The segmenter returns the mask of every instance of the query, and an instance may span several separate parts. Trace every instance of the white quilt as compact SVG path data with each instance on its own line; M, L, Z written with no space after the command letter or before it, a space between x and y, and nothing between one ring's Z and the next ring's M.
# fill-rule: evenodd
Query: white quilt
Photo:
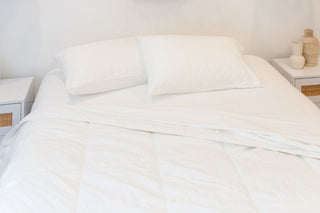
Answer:
M188 107L182 101L174 106L158 105L146 95L145 85L118 93L127 93L122 97L132 97L128 103L117 94L117 99L112 95L103 101L99 98L73 105L56 106L50 109L39 108L28 117L0 143L0 213L33 212L37 213L66 212L74 213L109 212L254 212L320 212L320 134L320 115L315 111L309 114L276 113L253 115L226 112L192 104ZM200 95L209 98L211 93Z
M96 107L86 108L82 106L58 108L44 112L36 112L27 119L29 125L23 125L14 137L10 137L2 143L2 151L7 144L11 151L7 155L9 163L1 177L0 194L0 212L140 212L316 212L320 211L320 161L256 148L233 146L220 142L236 143L246 140L248 146L268 145L270 149L292 152L301 152L319 157L317 143L309 144L307 138L300 147L287 147L290 139L294 145L298 143L283 133L268 135L269 129L273 129L273 121L264 120L259 127L268 131L256 131L257 125L253 125L251 118L246 119L208 112L206 117L184 112L185 120L181 118L178 112L171 113L167 111L155 119L149 119L155 114L142 110L132 111L125 109L115 109ZM304 128L298 124L288 123L281 125L293 128L292 138L298 137ZM221 128L230 121L233 126L229 129ZM314 131L312 136L320 138L318 132ZM215 127L215 123L221 123L221 127ZM179 135L160 134L162 132ZM243 127L235 129L238 124ZM273 144L272 139L279 143ZM318 129L319 126L308 131Z

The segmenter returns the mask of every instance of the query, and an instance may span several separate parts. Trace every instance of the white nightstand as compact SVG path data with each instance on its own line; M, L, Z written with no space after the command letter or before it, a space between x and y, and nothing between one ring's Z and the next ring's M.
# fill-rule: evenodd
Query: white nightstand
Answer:
M34 87L33 83L34 81L33 76L28 78L3 79L0 80L0 141L6 133L10 130L22 120L31 110L32 105L34 100Z
M305 95L319 107L320 107L320 64L316 67L305 67L304 69L300 70L296 70L291 67L289 58L281 58L279 59L273 59L272 61L272 65L288 80L291 84Z

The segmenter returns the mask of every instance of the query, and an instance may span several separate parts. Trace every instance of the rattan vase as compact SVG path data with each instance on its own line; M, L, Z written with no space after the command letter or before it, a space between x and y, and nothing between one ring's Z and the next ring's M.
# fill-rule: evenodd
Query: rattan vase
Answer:
M320 50L319 40L313 36L313 30L311 29L307 29L306 28L304 37L302 38L303 46L303 56L304 56L306 61L305 66L312 67L314 67L318 65L319 54Z

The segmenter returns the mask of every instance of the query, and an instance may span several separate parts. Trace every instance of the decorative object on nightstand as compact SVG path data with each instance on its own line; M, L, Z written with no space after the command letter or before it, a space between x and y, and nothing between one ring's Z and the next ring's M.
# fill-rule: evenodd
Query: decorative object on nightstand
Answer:
M292 43L292 51L293 53L290 58L291 64L294 69L302 69L304 67L305 63L305 59L302 55L303 51L303 43L300 41L295 41L293 42Z
M282 58L278 59L273 59L272 61L272 65L288 80L291 84L305 95L320 108L320 65L319 65L315 67L305 67L304 69L300 70L293 69L290 65L290 59L288 58Z
M305 66L312 67L314 67L318 65L318 62L320 50L319 40L313 36L313 30L311 29L305 29L305 34L303 38L302 37L303 45L303 55L305 58L306 62Z
M6 133L10 130L22 120L31 110L32 105L34 100L34 86L33 84L34 80L33 76L28 78L4 79L0 80L0 141Z

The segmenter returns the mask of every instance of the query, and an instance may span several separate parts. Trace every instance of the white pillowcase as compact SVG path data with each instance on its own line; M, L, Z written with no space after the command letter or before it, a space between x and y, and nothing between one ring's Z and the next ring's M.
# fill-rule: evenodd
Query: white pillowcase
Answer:
M148 36L139 38L148 74L149 89L149 93L153 95L180 93L186 93L201 92L213 90L221 90L235 88L247 88L256 87L261 85L260 81L244 62L239 43L234 39L226 37L193 36L175 35L160 35L158 36Z
M147 81L147 75L143 59L138 42L136 38L123 38L121 39L109 40L73 47L66 50L59 54L58 59L62 65L62 69L66 78L66 88L69 94L75 94L77 95L98 93L138 85Z

